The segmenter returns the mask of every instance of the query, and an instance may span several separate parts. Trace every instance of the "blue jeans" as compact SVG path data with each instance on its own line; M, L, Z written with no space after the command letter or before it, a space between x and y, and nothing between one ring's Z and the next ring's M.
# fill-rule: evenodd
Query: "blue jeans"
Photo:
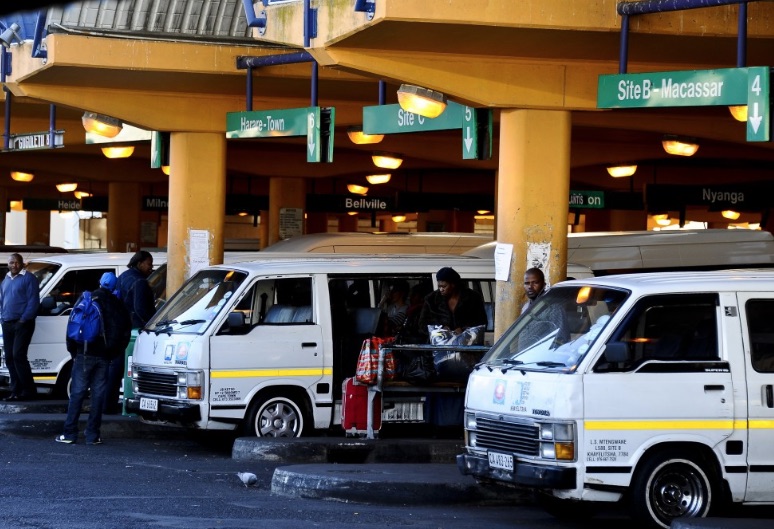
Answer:
M85 434L86 442L93 442L100 438L100 432L107 379L109 360L105 358L85 355L79 352L73 361L71 391L63 433L66 438L76 440L78 436L78 424L83 402L90 387L91 391L90 401L91 405Z

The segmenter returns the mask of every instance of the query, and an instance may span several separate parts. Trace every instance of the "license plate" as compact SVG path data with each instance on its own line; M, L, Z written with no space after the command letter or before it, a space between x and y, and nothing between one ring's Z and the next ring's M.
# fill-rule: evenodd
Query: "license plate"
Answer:
M506 470L513 471L514 467L513 460L513 456L509 454L498 453L489 451L488 454L488 458L490 467L495 468Z
M158 400L156 399L142 398L141 396L140 401L140 409L146 411L158 412Z

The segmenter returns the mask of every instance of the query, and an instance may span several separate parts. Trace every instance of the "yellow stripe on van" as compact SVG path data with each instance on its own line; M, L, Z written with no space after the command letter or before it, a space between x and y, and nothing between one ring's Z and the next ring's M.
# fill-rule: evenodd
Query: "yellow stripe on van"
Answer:
M242 370L224 370L212 371L211 378L255 378L306 376L317 376L332 375L332 368L290 368L286 369L264 369Z
M35 376L33 377L35 382L44 382L46 381L51 382L55 382L56 380L56 376Z
M725 420L660 420L638 421L585 421L585 430L687 430L685 429L718 430L743 429L746 427L745 421L736 421L729 419Z
M774 420L768 420L759 419L755 420L749 420L749 429L774 429Z

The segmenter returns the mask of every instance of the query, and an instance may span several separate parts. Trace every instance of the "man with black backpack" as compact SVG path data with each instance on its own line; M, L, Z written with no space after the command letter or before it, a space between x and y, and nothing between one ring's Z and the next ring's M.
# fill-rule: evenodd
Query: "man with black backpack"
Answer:
M76 442L78 435L78 424L83 402L90 387L91 391L91 405L86 429L84 433L87 444L103 444L100 434L109 363L115 356L123 354L129 342L131 330L131 318L126 308L113 292L116 287L116 275L107 271L100 280L100 288L92 292L84 292L72 310L67 328L67 348L73 358L71 386L67 415L62 434L56 437L57 442L69 444Z

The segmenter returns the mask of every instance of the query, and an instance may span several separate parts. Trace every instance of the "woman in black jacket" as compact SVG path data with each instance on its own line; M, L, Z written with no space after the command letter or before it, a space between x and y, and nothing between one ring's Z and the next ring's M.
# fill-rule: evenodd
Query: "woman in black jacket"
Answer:
M419 320L419 331L428 336L428 325L439 325L457 334L461 333L464 329L487 324L487 317L483 300L480 294L463 285L459 274L451 268L443 267L436 274L438 289L426 296Z

